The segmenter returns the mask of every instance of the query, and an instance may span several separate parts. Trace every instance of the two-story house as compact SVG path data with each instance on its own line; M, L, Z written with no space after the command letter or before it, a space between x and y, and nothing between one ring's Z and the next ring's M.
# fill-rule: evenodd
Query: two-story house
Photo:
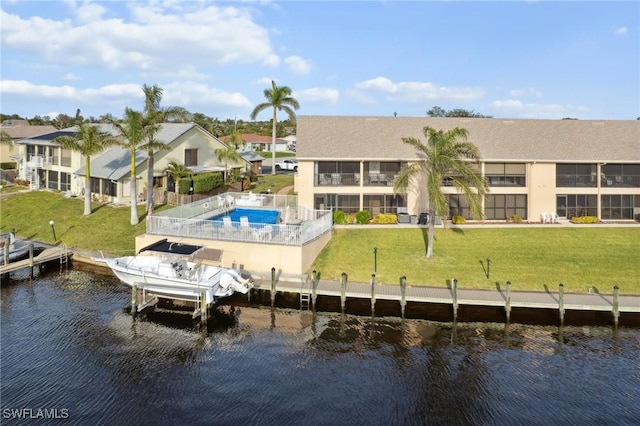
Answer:
M490 191L483 202L485 219L502 221L515 214L528 221L538 222L543 214L555 213L561 218L590 215L605 220L640 220L640 121L495 119L482 118L376 117L299 116L297 122L297 156L299 163L296 184L300 204L309 208L339 210L352 213L361 210L368 210L373 214L407 212L416 216L428 209L425 185L419 181L405 194L394 193L394 179L404 165L419 160L415 150L401 140L409 136L428 142L422 131L425 126L445 130L460 127L469 130L468 140L479 148L481 159L480 170L487 179ZM471 219L468 202L450 182L444 181L441 186L450 204L449 216L458 215Z

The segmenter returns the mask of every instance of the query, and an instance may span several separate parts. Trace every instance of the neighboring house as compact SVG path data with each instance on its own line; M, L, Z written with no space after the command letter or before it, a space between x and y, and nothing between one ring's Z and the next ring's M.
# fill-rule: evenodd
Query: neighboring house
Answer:
M272 148L272 136L259 135L255 134L242 134L240 135L245 142L244 146L238 146L237 151L264 151L271 152ZM280 138L276 138L276 152L283 152L288 151L288 141ZM226 140L227 137L223 137L222 140Z
M75 132L74 128L70 128L18 141L20 147L20 176L30 182L32 189L45 188L67 192L73 195L80 195L84 192L85 158L77 152L63 149L52 141L57 137L65 135L74 137ZM224 164L218 160L215 154L216 149L225 147L224 143L195 123L164 123L154 139L169 145L171 149L156 152L154 156L154 187L173 188L173 183L164 171L171 161L188 166L195 174L200 173L224 170ZM92 192L104 202L123 203L130 201L131 195L130 180L131 156L129 151L120 147L112 147L91 158L91 181ZM138 198L143 197L147 183L147 151L137 151L136 156L136 166ZM249 170L250 164L244 160L239 164L229 164L229 168L236 168L244 172ZM99 124L104 132L115 133L111 125Z
M2 122L0 126L0 130L8 135L11 139L13 143L12 145L0 145L0 162L5 162L16 161L19 150L15 143L18 140L56 131L56 128L52 125L30 125L27 120L8 119Z
M288 149L291 150L292 150L293 147L295 151L297 140L297 135L290 135L283 138L282 139L286 140L288 144Z
M404 194L393 194L394 178L403 166L417 159L417 152L402 141L402 137L414 137L427 142L422 130L426 126L446 130L459 127L469 130L468 140L479 148L482 161L480 167L488 182L490 191L483 203L486 220L503 220L517 213L524 221L539 222L543 214L555 213L562 218L589 215L605 220L640 220L640 121L566 120L513 120L474 118L436 118L299 116L297 122L299 168L296 178L296 187L300 204L309 208L339 210L352 213L364 209L374 214L404 211L416 216L428 209L423 182ZM468 202L450 182L443 181L443 189L450 203L449 217L459 215L471 220Z

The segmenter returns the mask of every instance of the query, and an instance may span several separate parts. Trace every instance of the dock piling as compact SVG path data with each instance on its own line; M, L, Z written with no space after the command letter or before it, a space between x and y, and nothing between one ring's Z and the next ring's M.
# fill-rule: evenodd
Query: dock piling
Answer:
M615 285L613 289L613 309L612 311L614 319L614 327L616 328L618 327L619 315L619 289L618 285Z
M406 276L402 276L400 279L401 301L400 299L401 311L401 318L403 318L403 320L405 315L406 299L406 288L407 280Z
M345 310L346 300L346 293L347 279L347 275L344 271L341 275L341 310L343 314Z
M276 268L272 266L271 271L271 290L270 294L271 302L271 306L273 307L275 302L276 290Z
M375 273L371 275L371 312L373 317L375 313L375 304L376 300L375 289L375 280L376 276Z
M562 327L564 323L564 316L565 312L564 307L564 286L561 282L559 285L559 306L560 326Z
M457 296L457 279L452 277L451 281L452 301L453 313L454 323L457 322L458 301Z
M137 305L138 293L138 289L136 284L132 284L131 297L131 315L135 317L137 313Z
M511 304L511 282L507 280L506 285L506 291L505 304L506 320L508 324L510 322Z
M207 303L206 296L206 292L202 292L200 296L200 321L202 326L206 328L206 326L208 318Z
M315 311L317 295L317 289L320 277L320 272L313 270L312 277L312 310L314 310Z

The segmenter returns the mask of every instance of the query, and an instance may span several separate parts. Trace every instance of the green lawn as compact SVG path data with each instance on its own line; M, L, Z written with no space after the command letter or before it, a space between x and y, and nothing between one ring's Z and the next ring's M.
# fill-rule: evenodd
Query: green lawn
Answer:
M592 286L602 293L611 293L613 286L618 284L623 294L640 294L640 226L626 227L564 227L555 225L542 228L493 228L437 229L433 260L426 260L426 229L418 228L360 228L356 226L335 230L331 241L315 261L313 268L321 272L322 278L339 280L341 273L346 272L350 281L368 281L374 270L373 247L377 247L377 282L398 283L401 276L406 275L409 285L429 285L444 286L448 278L456 278L462 288L492 288L511 280L513 290L557 290L559 283L564 283L566 291L585 292ZM133 227L129 224L130 210L128 206L118 208L95 204L92 216L83 217L83 199L77 198L67 199L58 193L35 191L16 194L0 200L0 232L8 232L14 227L20 237L54 243L53 232L48 222L53 219L57 241L72 248L99 251L114 255L134 254L135 236L145 232L145 212L143 204L137 208L141 222ZM488 279L485 272L487 257L491 259ZM160 206L156 212L170 207Z
M324 278L339 280L341 273L346 271L349 280L367 282L375 268L374 247L378 247L376 281L386 283L398 283L401 276L406 275L409 285L429 285L444 286L447 279L456 278L461 287L468 288L491 289L510 281L513 289L545 290L545 285L552 290L557 290L560 283L564 284L566 291L585 292L593 285L598 291L610 293L614 285L618 285L623 293L640 294L640 227L613 228L597 227L502 228L468 229L436 229L433 259L426 259L426 229L359 229L355 227L335 230L331 243L321 252L314 265ZM487 258L490 258L489 277L486 276Z

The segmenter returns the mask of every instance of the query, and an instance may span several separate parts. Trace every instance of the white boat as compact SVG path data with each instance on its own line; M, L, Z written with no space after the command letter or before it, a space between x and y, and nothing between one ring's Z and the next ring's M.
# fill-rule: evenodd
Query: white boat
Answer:
M173 256L138 255L113 258L94 258L95 261L104 262L120 280L131 287L135 285L154 295L161 297L185 300L198 300L202 293L206 293L206 301L207 305L211 304L222 298L228 297L236 293L246 294L252 287L251 280L243 277L238 269L226 268L189 261Z
M16 240L14 232L4 233L0 234L0 265L4 265L5 261L5 246L8 242L9 251L8 254L9 262L13 262L24 258L28 256L29 252L30 242L18 240Z

